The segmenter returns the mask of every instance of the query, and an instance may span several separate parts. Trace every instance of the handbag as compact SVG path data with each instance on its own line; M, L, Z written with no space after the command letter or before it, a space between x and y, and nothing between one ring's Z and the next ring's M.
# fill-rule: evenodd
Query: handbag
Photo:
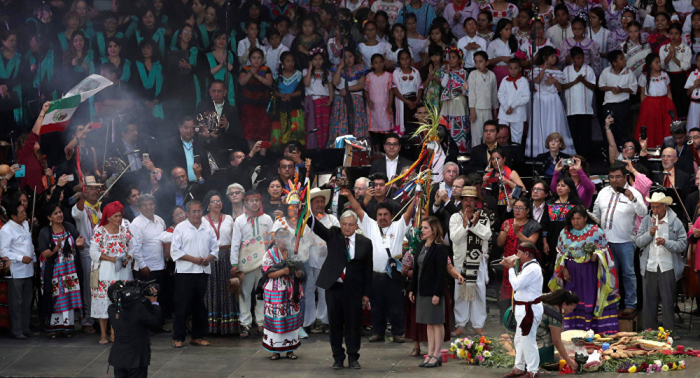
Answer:
M97 268L93 270L91 270L90 279L90 288L98 289L99 285L99 274L101 263L101 262L102 261L98 262Z

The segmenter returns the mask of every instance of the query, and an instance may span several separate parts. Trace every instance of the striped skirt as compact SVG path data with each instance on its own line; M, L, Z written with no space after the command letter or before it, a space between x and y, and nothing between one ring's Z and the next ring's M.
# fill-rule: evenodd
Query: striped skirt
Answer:
M205 295L205 305L207 309L208 317L208 334L214 334L227 335L239 333L239 316L240 312L238 303L235 297L228 292L228 280L230 277L230 249L221 249L219 252L219 260L211 263L211 273L209 276L209 281Z
M331 106L326 104L328 101L329 97L323 97L313 101L314 109L315 126L318 130L316 134L317 139L317 143L320 148L326 148L326 143L327 143L330 124Z
M290 299L291 295L291 280L284 276L276 279L269 279L266 283L264 289L264 333L262 343L264 349L274 353L282 353L296 350L300 344L298 329L303 325L303 315L301 307L302 301L295 303Z

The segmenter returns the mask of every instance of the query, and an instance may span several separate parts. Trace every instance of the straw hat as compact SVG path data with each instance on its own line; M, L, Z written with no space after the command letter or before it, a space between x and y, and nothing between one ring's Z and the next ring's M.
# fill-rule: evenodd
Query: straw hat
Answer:
M474 198L478 197L476 187L470 186L464 186L462 190L461 197L474 197Z
M309 194L310 196L309 201L312 201L315 197L322 196L324 197L326 206L329 203L330 199L331 190L329 189L325 189L323 190L319 188L312 188Z
M645 198L647 202L652 203L659 203L663 204L670 205L673 203L673 198L669 196L667 196L662 192L656 192L652 194L651 198L647 197Z

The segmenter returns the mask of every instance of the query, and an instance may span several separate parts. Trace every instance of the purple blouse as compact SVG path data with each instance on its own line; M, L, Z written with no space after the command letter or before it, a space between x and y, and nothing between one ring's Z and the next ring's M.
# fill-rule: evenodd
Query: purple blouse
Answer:
M592 198L595 191L595 185L587 176L583 170L579 170L579 176L580 184L577 188L578 195L581 200L586 207L586 208L590 208L592 202ZM550 187L551 193L556 193L557 182L560 176L561 172L555 170L551 182Z

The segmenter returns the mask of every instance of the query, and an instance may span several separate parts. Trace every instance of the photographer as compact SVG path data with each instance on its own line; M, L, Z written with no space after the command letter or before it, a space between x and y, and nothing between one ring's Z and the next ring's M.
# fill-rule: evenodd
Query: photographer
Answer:
M134 281L126 283L122 281L117 281L109 287L108 294L112 304L108 307L109 320L114 330L115 336L114 344L110 351L109 364L114 367L114 378L128 377L133 378L147 377L151 354L150 347L150 330L157 330L161 325L161 311L157 298L158 290L157 285L142 287L140 281ZM148 294L144 299L142 294L145 290Z

